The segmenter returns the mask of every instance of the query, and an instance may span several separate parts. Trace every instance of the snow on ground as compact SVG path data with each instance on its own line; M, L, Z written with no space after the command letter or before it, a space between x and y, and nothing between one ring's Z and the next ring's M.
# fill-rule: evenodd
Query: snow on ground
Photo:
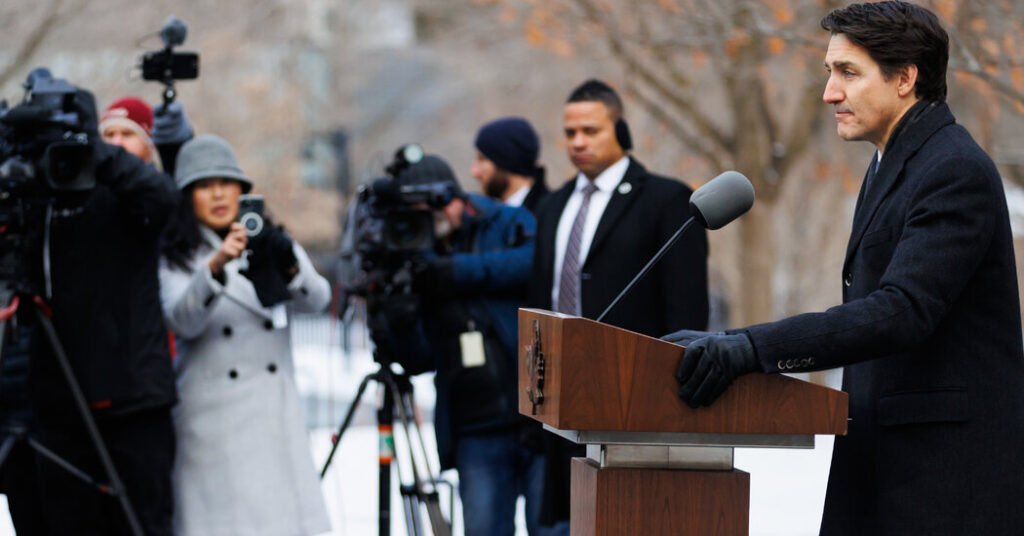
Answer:
M321 468L331 446L331 439L356 393L361 378L377 370L361 328L353 328L347 346L339 334L339 325L324 318L303 318L293 325L296 380L303 397L311 436L312 456L317 469ZM736 449L735 466L751 474L750 536L809 536L817 534L823 502L832 444L831 436L817 436L815 449ZM352 426L343 436L323 484L324 497L332 520L333 536L366 536L378 534L378 441L375 409L380 395L377 387L371 384L364 395ZM437 465L431 420L434 401L432 377L423 375L412 379L425 439L435 472ZM392 535L407 534L393 465L392 474ZM4 498L0 495L0 536L13 535ZM441 504L447 518L452 495L446 486L441 486ZM462 536L461 513L456 499L454 536ZM406 452L404 436L396 422L396 445L399 452ZM521 503L517 520L517 536L526 536ZM403 454L401 462L404 480L409 481L408 464ZM457 475L451 470L441 476L456 485ZM834 375L829 383L839 381Z

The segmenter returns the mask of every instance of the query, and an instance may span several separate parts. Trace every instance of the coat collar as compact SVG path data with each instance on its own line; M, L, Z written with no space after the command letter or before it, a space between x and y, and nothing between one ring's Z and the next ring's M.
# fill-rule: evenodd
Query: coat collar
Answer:
M878 156L877 151L871 161L858 197L851 234L844 263L844 272L857 249L865 232L869 226L882 202L905 175L902 172L906 162L917 153L927 140L943 127L955 123L955 119L946 103L935 104L922 101L916 104L909 110L896 128L883 153L881 162L876 172L874 171Z

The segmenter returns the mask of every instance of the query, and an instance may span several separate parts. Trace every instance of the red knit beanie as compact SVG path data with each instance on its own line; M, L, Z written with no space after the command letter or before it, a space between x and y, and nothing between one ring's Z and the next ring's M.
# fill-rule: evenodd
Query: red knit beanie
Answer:
M102 132L104 128L104 124L111 120L120 119L126 119L132 121L142 129L148 138L151 134L154 119L151 107L144 101L135 97L127 97L119 100L110 105L103 113L100 122L100 131Z

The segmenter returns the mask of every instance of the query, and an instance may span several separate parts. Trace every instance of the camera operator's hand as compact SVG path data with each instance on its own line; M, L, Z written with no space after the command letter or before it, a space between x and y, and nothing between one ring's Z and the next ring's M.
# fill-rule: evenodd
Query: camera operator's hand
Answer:
M212 275L223 284L224 282L224 273L223 268L230 261L239 257L246 248L247 242L247 238L244 227L239 222L233 222L227 235L224 239L220 248L211 259L208 264Z
M181 103L176 100L168 104L160 104L154 110L154 121L152 131L152 138L154 145L181 145L193 137L193 131Z
M434 297L442 297L451 296L455 291L454 278L454 267L451 257L435 257L426 261L415 275L414 282L416 289L420 293Z

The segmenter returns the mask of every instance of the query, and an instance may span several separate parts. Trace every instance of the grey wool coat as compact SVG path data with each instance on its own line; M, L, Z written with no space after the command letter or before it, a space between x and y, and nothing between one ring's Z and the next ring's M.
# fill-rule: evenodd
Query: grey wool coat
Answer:
M225 265L225 286L214 280L206 263L221 245L221 238L205 227L201 228L206 242L193 257L190 274L163 264L160 271L162 301L167 322L177 338L178 352L175 364L180 400L173 413L178 444L174 470L175 532L180 535L275 535L304 535L322 533L330 529L295 384L289 332L285 319L290 311L312 312L324 309L331 298L328 282L314 270L305 251L296 243L293 250L301 268L288 287L293 299L274 308L261 307L251 281L238 273L239 259Z

